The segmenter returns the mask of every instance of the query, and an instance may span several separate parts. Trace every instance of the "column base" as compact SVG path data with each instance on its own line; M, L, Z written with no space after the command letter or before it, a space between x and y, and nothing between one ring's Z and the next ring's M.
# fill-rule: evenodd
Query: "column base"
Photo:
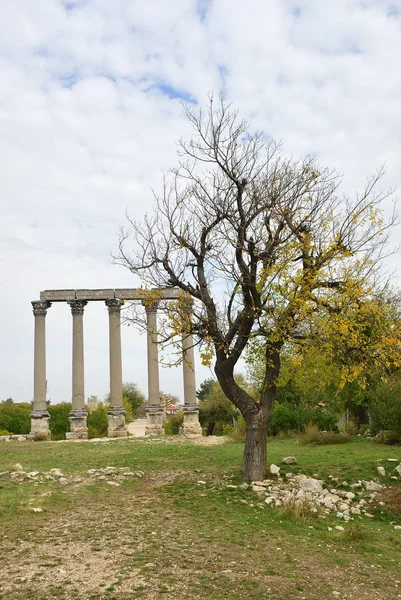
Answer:
M180 430L180 435L202 435L202 429L199 422L199 409L197 405L184 405L183 412L184 413L183 424Z
M147 421L145 431L145 435L164 435L165 433L163 425L163 408L160 406L150 406L146 409L146 413Z
M37 441L49 441L51 438L51 434L49 426L50 415L47 410L35 410L30 414L31 422L31 430L28 438Z
M126 412L124 408L120 407L110 407L108 411L108 437L113 438L127 437L127 430L125 420L125 416Z
M87 416L87 412L84 410L72 410L69 415L70 431L66 433L66 440L88 439Z

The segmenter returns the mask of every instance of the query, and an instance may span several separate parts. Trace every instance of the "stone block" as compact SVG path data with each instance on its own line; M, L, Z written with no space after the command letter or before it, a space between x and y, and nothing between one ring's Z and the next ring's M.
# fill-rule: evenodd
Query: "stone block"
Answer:
M40 293L40 301L47 301L54 302L61 301L59 302L73 300L76 298L76 289L65 289L63 290L45 290Z
M137 300L141 298L142 298L142 296L137 288L120 288L114 290L114 297L121 300Z
M187 405L189 406L184 406L183 424L180 430L180 434L185 435L202 435L202 429L199 422L199 410L197 406L191 406Z
M70 416L69 414L70 432L66 432L66 439L71 440L88 439L87 416L86 411L71 411Z
M38 441L49 441L51 438L51 434L49 426L50 414L43 414L43 412L37 417L34 412L31 415L31 430L28 438Z
M165 433L163 425L163 409L159 406L148 406L146 413L147 419L145 431L145 435L164 435Z
M125 420L125 409L118 407L110 407L108 414L108 438L118 438L127 436L127 430Z
M110 299L114 299L115 297L114 293L114 289L80 289L76 291L76 299L85 300L98 300L98 301Z

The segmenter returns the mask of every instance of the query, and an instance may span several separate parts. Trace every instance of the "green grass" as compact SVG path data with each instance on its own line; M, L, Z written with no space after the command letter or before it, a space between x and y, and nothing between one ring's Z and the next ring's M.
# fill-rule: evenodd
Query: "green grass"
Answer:
M289 598L315 600L328 597L339 590L341 597L395 599L400 597L401 531L394 531L391 521L401 524L401 518L388 507L372 508L375 519L360 518L344 525L346 532L328 531L340 522L333 517L322 519L305 516L299 519L281 510L268 507L253 492L227 488L226 484L239 483L243 444L233 441L217 447L167 441L123 440L109 443L10 443L0 446L2 471L20 462L25 470L47 471L56 466L71 479L79 475L83 481L62 487L55 482L18 482L0 477L0 521L3 538L0 547L0 598L26 599L77 598L98 600L135 598L260 600ZM297 456L298 465L282 465L282 472L305 473L330 481L329 475L348 482L376 478L376 467L380 459L401 458L401 448L381 446L358 437L343 445L327 446L301 445L296 440L275 438L268 445L269 461L280 465L284 455ZM128 478L118 487L110 487L103 481L88 481L84 474L89 468L125 467L146 472L144 478ZM31 506L40 506L44 512L32 513ZM399 487L398 482L385 477L385 482ZM391 464L384 460L383 465L387 470Z

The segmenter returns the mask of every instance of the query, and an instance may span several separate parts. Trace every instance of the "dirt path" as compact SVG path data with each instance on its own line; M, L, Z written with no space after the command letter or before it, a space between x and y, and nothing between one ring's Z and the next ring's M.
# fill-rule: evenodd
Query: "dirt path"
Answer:
M140 418L131 423L128 424L127 428L129 433L135 437L144 437L145 435L146 422L146 418Z

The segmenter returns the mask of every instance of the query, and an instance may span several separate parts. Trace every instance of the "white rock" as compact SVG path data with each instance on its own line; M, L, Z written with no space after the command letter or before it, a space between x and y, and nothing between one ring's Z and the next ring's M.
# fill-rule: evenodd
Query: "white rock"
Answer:
M269 470L271 475L279 476L280 469L281 468L274 464L271 464Z
M64 476L60 469L56 468L52 468L50 471L51 475L55 477L64 477Z
M394 530L401 530L401 526L399 525L395 525L394 528Z
M362 488L362 484L359 482L357 483L355 483L350 485L351 489L360 489Z
M39 513L43 512L43 509L38 507L37 508L33 508L32 506L31 511L35 513Z
M206 485L206 481L200 480L198 481L197 482L197 483L202 485Z
M302 479L299 483L299 485L300 489L306 492L321 492L323 488L323 482L324 481L311 478L306 478L308 479Z
M107 485L117 487L121 486L120 485L119 483L112 481L107 481L107 483L106 481Z
M398 459L394 458L388 458L387 461L390 462L399 462Z
M13 468L13 470L18 472L23 471L23 468L21 464L20 463L16 463Z
M356 497L355 493L351 492L347 492L346 494L346 498L350 500L352 500Z
M66 478L62 477L59 478L59 483L61 486L65 486L68 485L68 480Z
M379 491L381 490L383 486L373 481L367 481L363 480L362 483L363 487L368 491L374 492L375 491Z
M350 512L355 515L359 515L361 512L359 508L357 507L351 507Z
M349 506L347 504L343 503L341 503L338 508L339 508L339 511L344 513L348 512L349 508Z
M335 526L335 529L339 531L345 531L344 527L340 526Z
M401 464L399 464L396 468L395 466L395 471L397 472L400 477L401 477Z
M293 477L293 473L286 472L288 473L285 474L286 479L287 477L288 479Z
M31 471L33 472L28 472L26 475L26 477L30 479L35 478L39 475L39 472L37 471Z
M268 505L271 505L273 503L273 499L272 497L268 497L265 499L265 503Z
M252 491L256 492L257 493L264 493L266 492L266 488L263 486L256 485L252 485Z
M342 512L337 512L336 515L337 518L342 519L343 519L344 515Z
M282 462L284 464L297 464L297 460L296 457L293 456L283 457Z
M377 467L377 472L379 476L383 477L387 475L386 474L384 467L380 466Z

